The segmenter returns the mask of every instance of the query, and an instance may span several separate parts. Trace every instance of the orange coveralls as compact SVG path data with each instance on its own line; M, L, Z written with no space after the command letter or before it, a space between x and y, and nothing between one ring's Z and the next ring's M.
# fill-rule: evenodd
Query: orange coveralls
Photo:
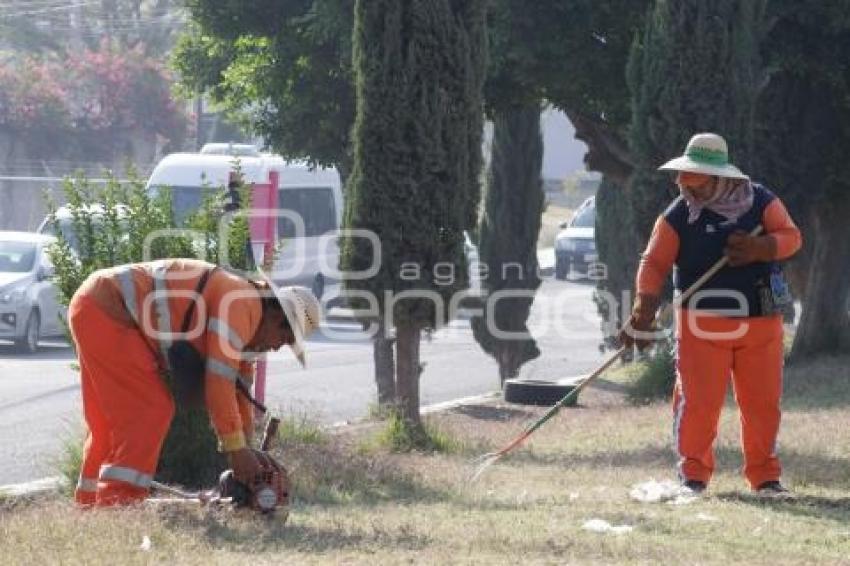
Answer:
M157 332L178 332L201 275L215 266L196 260L165 260L129 265L94 272L73 296L69 309L69 321L81 369L83 408L88 429L81 472L75 495L77 503L104 505L131 503L146 498L157 467L160 450L175 411L174 400L161 374L165 367L163 352L172 339L181 338ZM253 408L243 395L237 395L235 380L240 379L250 386L253 381L253 365L241 359L241 351L254 335L261 321L260 295L248 280L216 269L198 299L187 337L206 359L205 402L222 450L235 450L247 445L252 433Z
M776 440L780 421L783 357L783 331L781 315L734 318L681 307L676 314L676 362L677 378L673 398L675 443L679 459L679 475L684 480L709 481L715 466L713 445L717 432L717 425L731 375L736 399L741 413L742 443L745 462L744 473L753 489L766 481L780 479L781 467L776 452ZM656 223L650 240L640 262L636 283L637 293L658 296L673 266L681 260L679 234L662 215ZM776 240L776 260L786 259L801 247L801 235L781 201L775 197L764 209L761 221L765 233ZM708 339L703 333L737 333L738 337L726 339Z

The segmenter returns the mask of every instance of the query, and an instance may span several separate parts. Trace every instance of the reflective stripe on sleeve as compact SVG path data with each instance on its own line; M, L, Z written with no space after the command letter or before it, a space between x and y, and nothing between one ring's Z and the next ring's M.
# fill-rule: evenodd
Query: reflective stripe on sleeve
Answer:
M108 480L121 481L141 488L148 489L153 481L152 476L144 473L135 469L118 466L105 465L100 469L99 479L103 481Z
M130 266L126 266L117 270L117 274L119 279L125 306L134 321L138 324L139 320L137 306L137 302L135 286L132 279Z
M167 267L164 263L160 263L154 270L155 308L158 320L159 344L164 359L168 364L168 358L167 351L171 344L170 335L172 331L170 311L168 307L168 300L167 289L165 283L165 275Z
M228 380L234 383L239 376L238 370L218 360L212 358L208 358L206 364L206 368L208 372L213 373Z
M244 347L243 341L235 331L221 319L214 317L210 317L208 324L208 329L214 332L218 335L228 340L234 349L241 352Z
M97 479L87 478L80 477L77 484L76 489L79 491L92 492L96 492L97 488Z

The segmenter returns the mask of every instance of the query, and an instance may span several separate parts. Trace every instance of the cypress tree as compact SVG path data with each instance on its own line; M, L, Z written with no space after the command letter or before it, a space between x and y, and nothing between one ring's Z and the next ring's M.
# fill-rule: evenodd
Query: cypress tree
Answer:
M719 0L712 2L697 0L658 0L650 10L643 31L633 46L627 72L633 103L630 143L636 166L629 188L632 213L632 227L641 246L647 241L656 218L676 192L668 174L657 173L657 167L666 160L681 154L689 138L696 132L709 131L722 135L729 144L731 160L745 171L752 171L755 102L764 84L764 71L759 56L759 36L764 16L764 2L760 0Z
M396 331L396 402L406 423L419 428L419 377L422 370L419 357L420 333L446 320L452 295L466 287L468 280L463 252L463 230L471 225L480 156L483 66L485 1L450 2L443 0L358 0L355 6L354 59L357 105L354 133L354 164L349 186L345 226L374 232L382 244L379 258L364 238L347 238L343 241L342 266L349 272L365 270L379 260L378 273L367 279L345 281L348 290L371 293ZM455 272L450 281L441 275Z
M757 117L758 171L771 188L781 188L782 196L803 233L804 245L795 262L798 268L792 282L801 291L803 308L791 353L791 360L798 361L825 353L833 354L850 349L850 286L847 282L847 267L850 263L850 239L847 235L847 219L850 215L850 162L847 158L850 139L850 22L847 18L849 2L821 2L813 0L779 0L771 4L770 15L774 24L769 35L765 35L762 42L763 51L773 72L761 98Z
M625 321L621 302L632 293L641 243L637 239L632 226L632 212L626 190L607 176L603 176L595 197L596 217L594 236L600 264L605 266L603 272L594 272L594 276L599 277L593 296L600 317L602 321L604 339L601 348L616 347L616 336Z
M539 356L540 352L526 325L533 299L533 292L540 286L536 249L544 201L541 177L543 150L539 103L513 106L497 112L494 118L494 133L491 162L487 180L484 209L479 226L480 260L489 269L483 286L490 296L501 291L529 291L528 296L506 297L493 302L492 309L485 309L484 316L472 319L473 334L483 350L495 358L499 366L500 383L517 376L520 368L524 363ZM494 331L526 334L525 338L507 338L494 335Z

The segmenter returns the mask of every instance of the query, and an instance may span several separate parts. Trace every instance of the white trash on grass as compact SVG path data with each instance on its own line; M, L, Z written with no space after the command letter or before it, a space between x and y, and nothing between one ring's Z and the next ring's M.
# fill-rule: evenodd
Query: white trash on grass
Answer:
M630 497L635 500L645 503L667 503L673 505L682 505L689 504L697 500L698 496L690 489L681 485L680 483L670 480L657 481L652 479L648 481L633 485L629 493Z
M629 525L618 525L616 526L611 524L607 521L600 519L592 519L587 521L582 525L582 529L593 532L600 533L622 534L630 532L635 528Z
M139 549L146 552L151 550L152 543L150 538L148 538L150 537L146 535L144 536L143 537L142 542Z

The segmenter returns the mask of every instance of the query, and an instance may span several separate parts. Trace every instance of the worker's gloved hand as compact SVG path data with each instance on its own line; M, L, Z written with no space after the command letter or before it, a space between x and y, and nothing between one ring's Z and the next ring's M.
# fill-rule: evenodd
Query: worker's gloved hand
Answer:
M233 471L233 475L236 480L247 486L253 485L257 479L262 477L266 464L257 457L258 452L246 447L227 453L228 462L230 467Z
M637 344L638 349L642 350L654 341L653 337L649 337L636 333L650 333L654 331L653 324L660 300L658 296L643 294L638 294L629 320L620 332L618 339L620 343L625 346L630 347Z
M774 260L776 256L776 239L769 235L761 236L752 236L741 230L737 230L728 236L724 254L729 258L729 264L735 267L747 265L756 262L768 262Z

